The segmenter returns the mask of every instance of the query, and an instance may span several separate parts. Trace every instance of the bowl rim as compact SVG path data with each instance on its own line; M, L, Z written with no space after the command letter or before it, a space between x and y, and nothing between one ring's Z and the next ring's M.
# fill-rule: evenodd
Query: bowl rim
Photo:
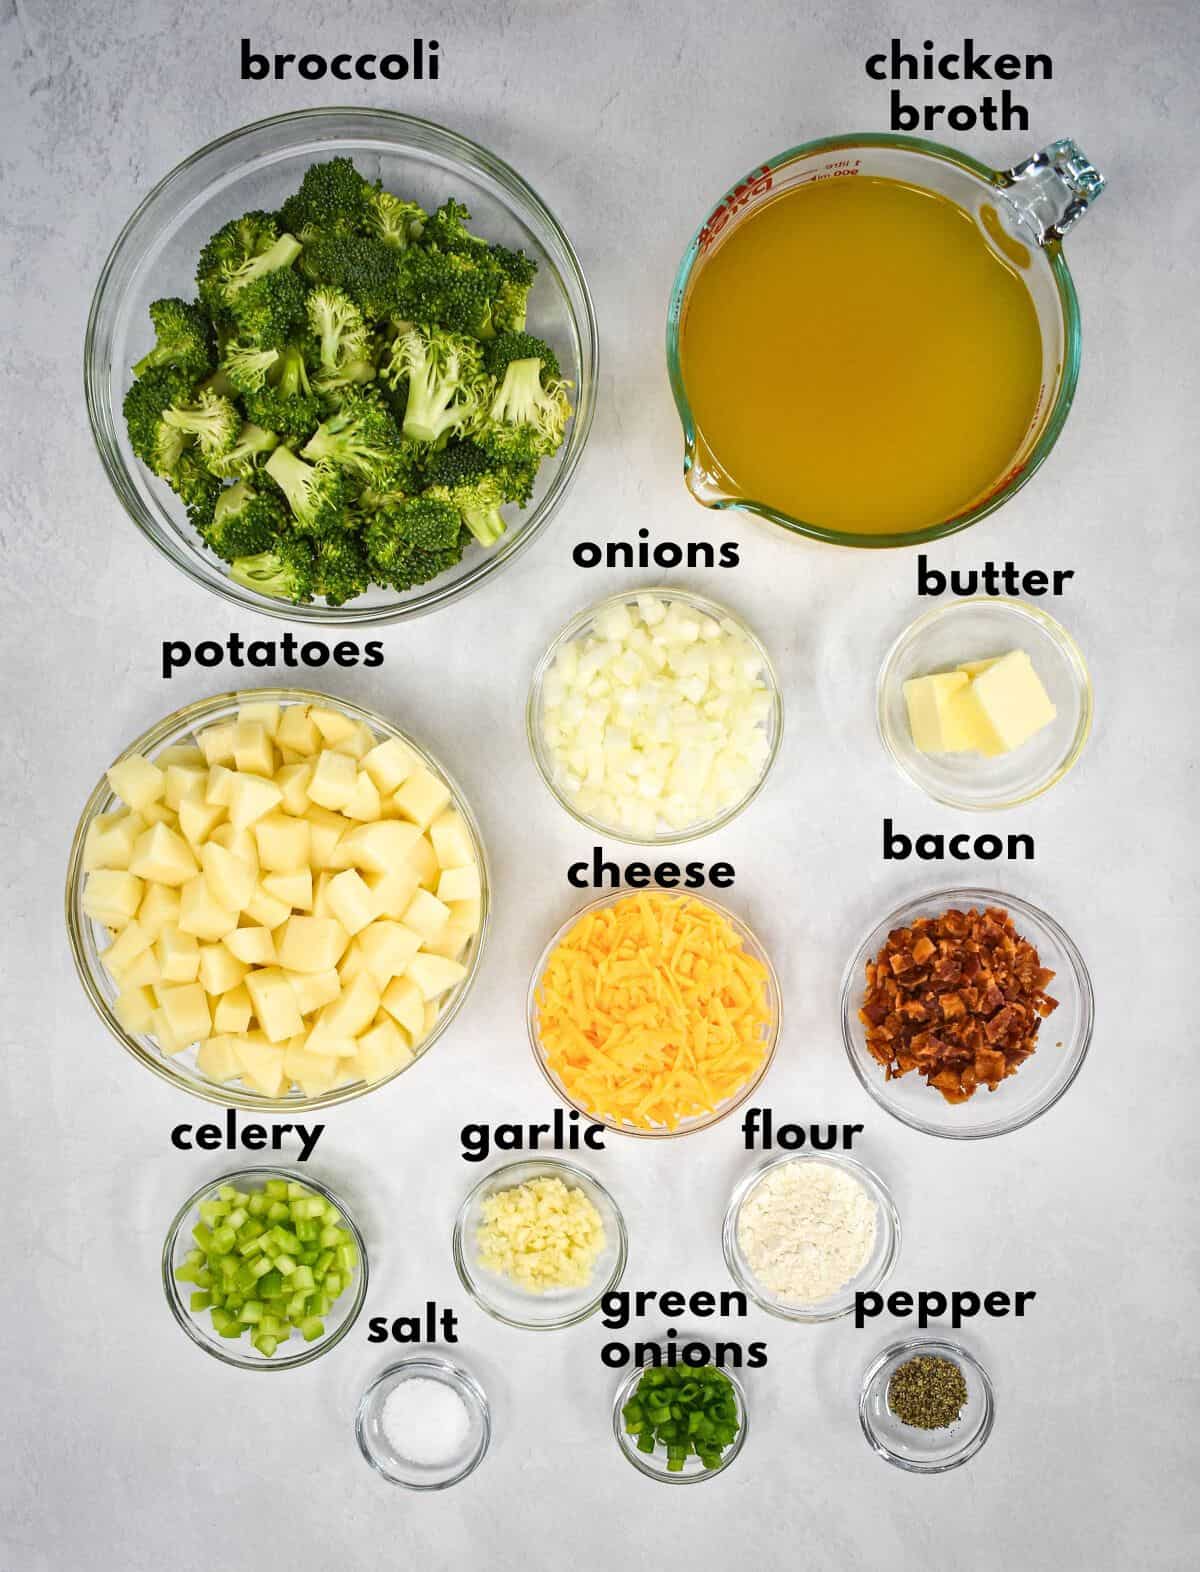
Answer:
M593 424L599 373L599 336L594 303L579 256L561 224L533 187L508 163L463 134L429 119L385 108L339 104L293 110L248 122L207 142L170 168L140 201L121 228L103 263L90 304L84 340L83 371L85 403L92 437L109 484L129 519L154 549L200 587L231 604L259 614L314 627L356 628L395 623L436 611L474 590L490 575L511 565L543 531L560 507L572 485ZM210 156L263 132L288 125L320 127L348 116L378 127L379 138L403 146L405 136L413 132L438 145L447 161L478 167L510 196L515 192L554 239L579 297L580 311L568 296L567 307L580 346L581 384L557 469L544 496L523 521L505 556L482 556L478 565L459 579L412 601L378 606L299 606L247 591L222 573L203 574L197 563L206 562L197 548L173 553L148 525L148 513L120 453L107 442L109 400L104 383L95 374L102 314L113 275L137 229L186 173Z
M465 1196L457 1212L452 1232L452 1255L458 1277L473 1301L496 1321L516 1329L532 1331L555 1331L579 1324L596 1313L605 1295L616 1288L624 1275L628 1260L629 1236L623 1213L608 1187L589 1171L558 1156L532 1154L527 1157L508 1162L480 1177ZM477 1197L492 1182L519 1169L540 1166L582 1183L575 1186L585 1190L588 1185L599 1191L610 1208L616 1225L617 1243L616 1260L608 1279L585 1304L576 1310L550 1320L528 1320L505 1314L482 1291L481 1284L468 1263L465 1242L466 1220Z
M194 1080L178 1072L160 1051L148 1052L119 1023L97 982L84 943L80 916L76 910L85 878L82 861L88 830L97 816L117 800L103 772L80 813L68 856L64 896L66 930L76 973L91 1004L107 1030L135 1060L167 1083L215 1105L278 1114L296 1113L335 1106L384 1087L423 1061L460 1011L478 976L491 927L491 881L486 849L475 815L457 780L426 747L377 712L331 694L303 688L270 688L232 689L190 702L162 718L121 750L113 762L160 745L182 728L192 732L210 715L230 705L246 702L315 703L336 708L387 736L401 739L440 774L471 834L480 870L480 925L466 975L459 981L413 1059L377 1082L356 1082L313 1098L291 1095L273 1100L236 1086L211 1084L197 1074Z
M441 1491L460 1483L476 1470L488 1452L492 1436L491 1408L485 1390L474 1375L459 1364L433 1352L405 1356L393 1362L377 1373L364 1388L356 1408L354 1426L356 1439L361 1455L373 1470L388 1483L403 1489L424 1492ZM461 1470L443 1480L420 1482L401 1479L386 1471L368 1446L365 1437L367 1413L380 1387L403 1369L416 1375L423 1371L436 1371L435 1379L450 1377L444 1383L453 1387L462 1397L464 1393L475 1403L481 1429L480 1440L473 1454Z
M840 1009L843 1044L855 1076L876 1104L900 1122L922 1133L953 1140L985 1139L1005 1135L1025 1127L1056 1105L1075 1081L1088 1054L1094 1029L1095 1003L1092 980L1083 956L1066 930L1047 912L1028 901L1011 893L978 886L959 886L933 890L910 897L869 928L854 950L843 974ZM1080 1018L1075 1043L1068 1049L1068 1070L1060 1083L1052 1084L1043 1098L1022 1114L981 1129L943 1129L895 1105L884 1093L888 1083L881 1075L869 1076L854 1037L853 1023L857 1018L854 990L861 987L862 972L872 951L875 934L903 924L899 921L916 907L962 905L994 905L1030 919L1046 928L1069 962L1080 996Z
M1064 778L1077 763L1090 735L1094 718L1094 690L1090 672L1080 645L1061 623L1040 608L1019 599L986 595L959 597L936 606L914 618L892 642L883 656L877 676L875 717L877 734L888 756L902 777L935 802L961 811L986 813L1011 809L1037 799ZM968 801L947 790L941 790L910 768L898 749L886 720L887 690L892 671L902 647L940 621L973 606L1001 607L1039 625L1063 656L1081 693L1081 716L1063 758L1045 780L1034 787L990 802Z
M921 1474L941 1474L962 1466L980 1451L990 1436L994 1426L996 1405L995 1388L990 1376L980 1361L960 1344L943 1338L917 1335L891 1345L876 1356L867 1367L862 1380L858 1407L860 1424L864 1437L877 1455L906 1472ZM914 1356L922 1352L931 1353L968 1367L978 1381L983 1400L983 1413L975 1433L956 1451L939 1460L916 1460L903 1457L888 1446L873 1424L869 1411L869 1400L872 1387L888 1364L900 1356Z
M722 1225L722 1249L729 1274L760 1308L781 1319L800 1324L818 1324L841 1319L853 1310L855 1294L879 1289L895 1269L902 1242L901 1221L891 1189L875 1170L857 1159L838 1152L783 1152L767 1158L748 1170L733 1188ZM861 1272L836 1292L851 1295L844 1305L818 1311L772 1299L741 1259L736 1232L742 1206L770 1171L787 1163L824 1163L850 1173L863 1185L875 1203L886 1240L878 1269L867 1277Z
M368 1253L361 1229L339 1195L324 1183L294 1168L268 1164L257 1167L243 1167L226 1172L198 1187L180 1207L168 1229L161 1254L161 1276L165 1297L175 1320L195 1345L224 1364L251 1371L282 1371L309 1364L342 1340L358 1319L366 1299L369 1276ZM181 1291L173 1275L175 1250L183 1227L202 1201L208 1199L221 1185L270 1178L297 1182L317 1192L336 1207L353 1236L359 1257L356 1287L346 1313L338 1325L319 1340L281 1358L251 1357L233 1352L242 1343L224 1339L217 1340L203 1328L192 1311L184 1305Z
M782 1033L784 1014L782 992L770 954L748 922L712 897L691 891L656 889L643 892L623 886L600 895L581 906L561 924L539 954L526 995L526 1030L535 1063L555 1096L590 1122L602 1124L609 1132L634 1138L655 1140L678 1139L716 1126L742 1106L764 1081L774 1061ZM536 1023L536 992L550 955L567 933L590 912L642 893L658 894L701 901L722 916L746 944L747 938L767 972L768 1001L773 1006L769 1037L760 1067L732 1099L712 1115L682 1124L675 1129L643 1129L617 1124L573 1101L550 1071L541 1050Z
M735 1371L718 1366L733 1388L739 1419L739 1430L734 1440L723 1452L716 1468L674 1473L654 1466L649 1459L655 1454L642 1454L630 1443L623 1426L623 1408L645 1370L654 1366L634 1364L623 1375L614 1393L611 1412L612 1428L619 1450L629 1463L646 1477L658 1482L676 1485L688 1485L709 1480L726 1471L736 1460L742 1451L749 1428L749 1412L745 1388ZM661 1344L662 1338L652 1340Z
M529 685L525 712L527 740L538 775L553 797L577 823L599 835L622 844L651 847L675 845L708 837L734 820L759 797L779 754L784 730L784 703L778 671L761 639L740 614L708 596L680 587L654 585L608 596L573 615L550 641L535 667ZM715 620L727 619L735 624L759 657L771 708L765 728L770 750L757 777L744 794L715 817L679 829L657 832L652 839L640 838L582 812L568 801L555 783L545 752L540 723L545 678L564 645L582 636L602 613L616 606L634 604L644 596L683 603Z

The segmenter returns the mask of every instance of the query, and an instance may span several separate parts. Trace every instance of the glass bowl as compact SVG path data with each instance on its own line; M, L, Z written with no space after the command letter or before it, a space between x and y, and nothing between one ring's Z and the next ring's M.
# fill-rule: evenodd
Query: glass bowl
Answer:
M1078 760L1088 736L1093 716L1093 690L1083 655L1072 637L1050 616L1027 603L990 597L975 597L939 606L916 619L897 639L884 658L877 683L877 724L883 744L901 772L936 801L962 810L983 811L1013 807L1037 797L1062 779ZM1013 752L992 759L973 752L924 755L915 748L910 731L902 685L912 677L953 670L960 663L1002 654L1017 648L1026 650L1057 711L1055 720Z
M682 590L655 587L611 596L573 617L550 644L534 671L526 708L527 736L537 769L549 790L578 823L604 836L631 844L666 845L697 839L721 828L741 813L760 792L779 751L783 728L783 704L777 673L762 643L744 621L725 607L705 597ZM715 621L730 621L753 648L761 663L761 675L771 708L762 727L769 749L758 776L744 794L714 817L678 829L662 825L649 840L635 835L631 831L596 819L578 809L571 800L544 740L542 721L545 681L565 645L589 635L597 618L614 607L634 604L642 595L682 605Z
M622 1454L639 1472L656 1481L671 1484L687 1484L709 1480L726 1471L741 1453L748 1433L748 1413L744 1388L733 1371L723 1370L730 1383L735 1397L739 1426L735 1439L723 1453L716 1468L707 1469L694 1454L687 1459L681 1472L667 1471L665 1452L646 1454L638 1451L635 1438L625 1432L622 1410L631 1397L643 1373L643 1367L635 1366L621 1381L614 1396L612 1411L613 1432Z
M881 920L864 939L847 967L842 986L841 1009L843 1040L850 1063L863 1087L881 1107L910 1127L934 1135L957 1139L992 1137L1024 1127L1064 1096L1080 1070L1091 1041L1094 1012L1093 988L1086 966L1072 939L1048 914L1011 894L980 888L957 888L932 892L906 902ZM908 925L919 916L940 915L950 908L967 908L1001 907L1009 912L1020 935L1037 948L1042 965L1056 972L1048 990L1060 1007L1041 1024L1036 1051L993 1091L981 1087L966 1103L950 1104L914 1072L887 1081L883 1067L869 1054L858 1012L864 992L866 963L878 954L891 930Z
M330 106L284 114L240 128L197 151L163 179L146 197L123 228L102 270L90 311L85 348L85 390L91 427L108 477L134 523L154 546L195 582L241 607L298 623L357 626L393 621L435 609L474 589L528 546L551 519L571 484L591 426L597 378L597 330L590 295L578 258L556 219L520 176L494 155L453 131L390 110ZM529 311L530 330L551 344L573 389L574 414L561 450L541 465L531 505L524 511L511 510L508 531L489 552L471 546L456 569L404 595L377 588L339 608L283 602L233 583L225 563L205 551L175 495L135 459L125 429L121 403L131 380L130 367L153 342L146 309L153 298L193 294L196 256L219 226L250 209L275 209L298 185L309 163L349 155L363 174L431 209L452 195L467 203L474 227L489 240L524 249L539 266Z
M358 1405L354 1433L363 1456L375 1471L392 1484L413 1490L440 1491L461 1482L476 1469L485 1456L491 1439L491 1418L487 1396L475 1378L465 1370L440 1356L428 1354L403 1359L386 1368L369 1383ZM435 1465L418 1463L401 1455L389 1440L383 1426L383 1411L387 1398L396 1387L413 1378L436 1381L452 1389L465 1405L470 1425L460 1454Z
M279 1167L259 1167L228 1172L198 1188L182 1205L170 1226L163 1249L161 1267L164 1291L173 1317L195 1344L221 1362L244 1370L273 1371L292 1369L317 1359L345 1337L355 1322L365 1302L368 1283L368 1258L364 1239L349 1210L337 1194L305 1172ZM220 1186L228 1184L240 1189L260 1188L271 1179L297 1182L317 1193L337 1209L354 1240L359 1259L353 1287L340 1296L326 1320L327 1334L312 1343L305 1343L296 1330L270 1359L255 1350L246 1337L236 1340L220 1337L212 1328L207 1311L191 1311L185 1294L190 1297L191 1285L178 1283L173 1272L193 1245L190 1233L198 1204L214 1195Z
M534 969L527 997L527 1028L534 1060L555 1095L586 1118L620 1134L653 1139L681 1137L715 1125L744 1104L761 1084L771 1065L778 1044L782 1021L782 1001L778 978L767 953L750 927L732 912L706 895L702 902L725 919L742 940L745 952L765 967L768 1019L765 1035L765 1050L760 1065L744 1086L709 1113L683 1120L673 1131L661 1125L647 1130L595 1111L572 1098L547 1063L539 1041L537 991L552 952L578 921L588 914L636 893L624 888L601 896L584 906L564 922L545 947Z
M912 1473L942 1473L963 1465L981 1449L991 1433L995 1412L995 1396L990 1378L980 1363L962 1347L953 1343L918 1337L895 1345L882 1352L866 1370L859 1402L859 1419L866 1439L876 1453L899 1468ZM892 1374L898 1366L918 1355L944 1358L958 1364L967 1383L968 1399L957 1421L942 1430L924 1430L901 1423L888 1407L887 1393Z
M613 1197L595 1177L570 1163L556 1159L532 1159L506 1165L485 1176L467 1195L456 1218L452 1239L453 1258L460 1279L474 1301L493 1318L507 1325L527 1330L558 1329L579 1323L594 1313L604 1295L617 1287L624 1273L629 1248L625 1222ZM481 1264L477 1239L484 1201L493 1194L539 1178L560 1178L569 1189L582 1191L602 1217L606 1241L587 1286L560 1289L541 1295L531 1294Z
M195 1044L176 1056L163 1055L151 1034L126 1031L112 1008L119 989L100 959L108 940L106 930L86 914L82 905L86 877L82 865L88 829L96 817L118 806L105 774L98 782L82 812L70 850L65 891L66 925L74 962L86 994L110 1033L138 1062L169 1083L222 1106L274 1111L284 1115L349 1101L387 1083L424 1058L460 1010L476 978L489 925L489 882L486 855L476 819L455 779L427 750L384 718L349 701L306 689L265 688L221 693L178 709L134 740L117 758L137 752L153 757L166 747L189 743L194 732L229 717L244 702L306 703L330 707L364 723L382 738L399 738L450 787L452 804L467 825L480 872L481 894L480 926L461 958L467 974L444 998L442 1010L412 1062L377 1082L355 1081L309 1098L294 1089L283 1098L271 1098L238 1084L212 1082L197 1069Z
M900 1221L892 1196L883 1181L870 1169L851 1158L832 1153L804 1154L786 1153L758 1166L742 1179L733 1192L724 1220L722 1242L726 1265L737 1284L766 1311L788 1320L813 1323L833 1320L850 1313L857 1293L878 1289L893 1270L900 1248ZM818 1163L837 1168L860 1183L874 1204L876 1216L875 1241L869 1258L861 1271L834 1294L818 1301L804 1304L782 1298L763 1285L755 1276L741 1248L738 1237L741 1209L769 1172L788 1163Z

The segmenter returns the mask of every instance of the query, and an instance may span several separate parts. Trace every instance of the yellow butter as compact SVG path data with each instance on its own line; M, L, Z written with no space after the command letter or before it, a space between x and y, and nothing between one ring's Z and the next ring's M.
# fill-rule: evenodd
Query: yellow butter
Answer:
M965 673L956 672L929 675L908 680L903 687L912 739L918 751L927 754L955 751L971 744L961 742L962 728L958 721L950 718L949 714L954 697L968 688L969 678Z
M998 656L962 662L956 667L957 671L966 673L969 677L973 678L997 663L1002 657Z
M995 662L973 680L970 690L975 703L998 740L1002 751L1009 752L1019 747L1055 719L1057 712L1027 653L1022 650L1014 650Z

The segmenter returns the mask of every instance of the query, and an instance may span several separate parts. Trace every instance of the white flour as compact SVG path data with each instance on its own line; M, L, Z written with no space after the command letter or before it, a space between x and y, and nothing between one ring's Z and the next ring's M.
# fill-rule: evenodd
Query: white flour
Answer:
M800 1305L816 1304L837 1292L860 1273L872 1255L876 1233L876 1205L859 1180L833 1164L795 1161L773 1167L748 1195L739 1212L737 1241L749 1268L762 1287L776 1297Z

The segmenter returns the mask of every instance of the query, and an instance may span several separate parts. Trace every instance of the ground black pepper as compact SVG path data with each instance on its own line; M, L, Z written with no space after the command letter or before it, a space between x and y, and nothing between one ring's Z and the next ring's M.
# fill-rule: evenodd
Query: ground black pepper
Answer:
M887 1400L890 1410L902 1423L917 1428L930 1430L946 1428L957 1420L968 1399L967 1385L960 1367L952 1361L938 1356L915 1356L894 1370L888 1384Z

